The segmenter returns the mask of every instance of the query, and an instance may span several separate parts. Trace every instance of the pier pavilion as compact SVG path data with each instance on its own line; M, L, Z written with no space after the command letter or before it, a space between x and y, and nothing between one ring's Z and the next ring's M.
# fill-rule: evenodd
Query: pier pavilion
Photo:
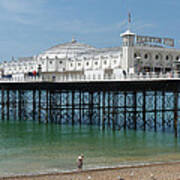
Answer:
M3 62L0 66L1 70L0 86L1 90L1 120L20 120L31 119L39 122L65 124L82 124L97 125L104 130L107 127L114 129L124 129L163 130L173 131L178 137L179 117L179 84L180 50L173 48L174 44L174 40L167 38L160 38L145 36L139 36L128 30L121 35L123 42L122 47L106 48L99 49L79 42L73 39L72 42L62 44L55 46L40 54L29 58L22 58L15 60Z
M74 39L70 42L57 45L35 56L31 57L20 58L17 60L5 61L0 64L0 77L10 79L22 80L26 78L32 78L37 75L41 74L42 79L50 80L70 79L75 79L79 77L87 79L88 78L98 77L100 79L106 77L123 78L124 76L135 75L161 75L172 76L176 71L179 63L180 55L180 50L174 48L174 40L169 38L159 38L147 36L140 36L133 33L128 29L125 33L121 34L122 42L122 46L110 48L96 48L89 45L80 43Z

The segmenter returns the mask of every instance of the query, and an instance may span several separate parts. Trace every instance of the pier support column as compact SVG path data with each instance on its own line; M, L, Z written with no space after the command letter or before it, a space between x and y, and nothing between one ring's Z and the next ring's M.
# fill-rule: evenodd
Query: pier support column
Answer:
M155 91L154 94L154 99L155 97L154 102L154 129L156 133L157 129L157 91Z
M69 124L69 121L72 120L67 118L69 118L68 114L69 116L69 105L71 104L70 100L69 96L70 98L69 93L70 95L69 91L66 91L66 103L65 107L66 117L67 122L65 123ZM54 96L54 95L53 94L53 96ZM54 101L53 102L54 104Z
M10 118L9 116L10 108L10 100L9 102L10 99L9 90L7 90L7 104L6 102L7 106L7 120L11 119Z
M81 105L82 109L82 119L84 120L85 111L84 113L85 109L84 106L85 108L85 99L84 95L85 97L84 93L86 92L82 92L82 107Z
M143 94L143 129L145 132L146 128L146 93L144 89Z
M134 130L138 129L137 128L136 113L137 115L137 93L135 92L133 92L133 97L134 109L133 120L134 126Z
M105 92L103 90L103 95L102 99L103 97L102 101L103 99L102 104L102 109L103 107L102 113L103 111L102 116L102 129L105 130Z
M75 122L74 121L75 107L75 101L74 103L75 97L75 92L73 90L71 95L72 97L71 98L71 102L72 108L71 106L72 110L72 125L73 127Z
M36 90L33 90L33 119L35 122L36 118Z
M126 130L127 126L127 120L126 122L127 112L127 92L124 92L124 130Z
M13 116L14 120L18 119L17 118L17 97L16 93L17 95L16 90L13 90L12 95L13 95L12 99L13 113L14 118Z
M1 119L4 120L4 88L2 88L1 91Z
M178 93L176 90L174 93L174 134L176 138L177 136L177 128L178 114Z
M52 123L52 91L50 91L50 95L49 104L49 109L50 111L49 110L50 116L50 120Z
M60 107L60 111L59 109L60 113L59 111L60 117L58 118L60 118L58 123L61 124L62 124L62 91L59 92L60 98L59 96L60 100L59 98L60 102L60 105L59 103Z
M116 92L113 92L113 98L112 107L113 105L112 109L113 107L112 114L112 129L115 130L116 128L115 113L116 115Z
M18 119L21 120L22 120L22 105L21 107L22 103L21 105L22 101L21 97L22 98L21 90L18 90Z
M92 125L93 123L93 118L92 120L93 116L93 92L89 92L89 124Z
M38 103L38 121L40 124L41 120L41 89L39 89Z
M82 94L80 90L79 92L79 124L81 127L82 119L82 100L81 102Z
M165 92L163 89L162 96L162 128L164 132L165 129Z
M49 103L48 105L49 101L49 97L48 99L49 92L50 91L46 90L46 124L48 124L48 113Z
M97 106L98 110L98 125L100 128L101 122L101 92L98 92L98 108Z
M110 122L110 115L111 103L110 98L111 92L109 90L107 94L108 96L107 95L108 106L107 104L108 110L108 115L107 113L108 119L107 118L108 122L106 123L108 123L108 127L110 127L111 123Z

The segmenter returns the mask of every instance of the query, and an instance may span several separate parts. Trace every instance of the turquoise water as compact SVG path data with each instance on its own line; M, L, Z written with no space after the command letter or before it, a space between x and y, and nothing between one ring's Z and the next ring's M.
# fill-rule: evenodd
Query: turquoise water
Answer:
M119 165L140 162L148 162L161 161L180 160L180 143L174 137L173 133L160 133L136 131L118 131L114 132L110 131L101 131L96 127L82 126L81 129L78 125L74 127L70 126L48 125L29 122L23 122L15 121L13 122L0 122L0 176L6 176L18 174L38 173L71 170L76 168L76 159L82 152L85 156L85 168Z

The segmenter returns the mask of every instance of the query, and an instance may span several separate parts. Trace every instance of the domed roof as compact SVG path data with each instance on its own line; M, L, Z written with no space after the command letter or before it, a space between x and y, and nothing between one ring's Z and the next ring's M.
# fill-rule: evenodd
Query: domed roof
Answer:
M61 58L69 58L74 57L78 55L83 53L87 53L91 51L97 49L89 45L83 44L80 43L73 39L72 42L70 42L62 44L57 45L50 48L40 55L45 56L57 56Z

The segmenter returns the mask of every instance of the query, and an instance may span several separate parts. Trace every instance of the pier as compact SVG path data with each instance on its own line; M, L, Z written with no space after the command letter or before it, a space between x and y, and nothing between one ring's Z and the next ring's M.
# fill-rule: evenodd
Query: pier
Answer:
M142 130L166 131L173 132L176 138L178 136L180 104L179 100L180 88L180 50L174 48L174 40L170 38L158 38L150 36L140 36L133 33L129 29L121 34L122 42L122 47L102 48L96 48L90 45L80 43L74 39L70 42L56 45L50 48L36 56L21 58L17 60L5 61L0 64L0 90L1 120L31 120L46 124L51 123L75 125L82 125L86 124L99 126L103 130L107 128L115 130L127 129Z
M162 76L140 76L134 77L127 76L119 79L111 77L107 77L103 79L99 80L95 77L87 78L79 77L73 80L72 78L66 77L63 79L55 79L49 80L42 77L37 77L33 79L4 79L0 81L0 90L1 97L0 101L1 107L1 120L17 120L21 121L28 120L36 121L40 123L51 123L75 125L94 125L98 126L102 129L109 128L115 130L128 129L158 131L166 131L173 132L177 138L178 134L180 105L180 80L177 74L170 78L166 75Z

